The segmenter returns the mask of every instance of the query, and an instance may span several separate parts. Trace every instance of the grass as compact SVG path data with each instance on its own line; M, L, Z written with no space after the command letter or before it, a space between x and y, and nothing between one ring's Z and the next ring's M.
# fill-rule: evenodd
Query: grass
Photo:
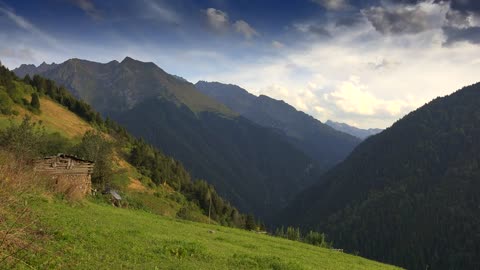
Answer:
M47 179L38 178L33 171L27 169L17 162L12 162L15 158L0 151L0 265L0 269L84 269L88 270L117 269L277 269L399 269L387 265L331 250L247 231L209 224L192 222L161 216L141 210L117 208L93 199L76 202L68 202L48 191ZM1 261L6 256L10 256L7 261Z
M0 128L8 127L12 118L15 123L19 123L23 118L26 115L30 116L34 121L41 121L45 127L47 132L52 133L57 132L69 138L79 138L87 131L93 129L90 125L82 119L57 103L47 98L40 98L41 108L41 113L38 115L32 113L19 106L15 106L15 110L20 113L16 116L10 116L0 115Z
M203 269L370 269L399 269L393 267L350 255L289 240L262 235L252 232L213 225L177 220L136 210L121 209L92 202L72 205L56 200L36 200L32 205L33 211L40 214L40 222L48 233L54 237L43 246L52 254L61 255L54 258L33 256L33 261L37 263L48 259L48 269Z

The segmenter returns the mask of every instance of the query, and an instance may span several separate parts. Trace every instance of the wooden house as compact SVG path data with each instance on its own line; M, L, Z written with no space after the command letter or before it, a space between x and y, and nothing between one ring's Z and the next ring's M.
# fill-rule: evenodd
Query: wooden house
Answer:
M74 156L63 154L59 154L57 155L35 160L34 168L36 172L46 175L52 178L55 190L70 196L68 197L82 198L91 193L92 186L91 177L94 167L94 162L81 159Z

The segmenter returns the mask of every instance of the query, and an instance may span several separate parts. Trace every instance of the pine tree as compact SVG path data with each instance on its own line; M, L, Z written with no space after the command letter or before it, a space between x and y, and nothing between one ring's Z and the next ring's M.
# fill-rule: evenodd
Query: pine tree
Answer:
M23 80L24 82L28 84L32 84L32 80L30 76L28 75L30 74L26 74Z
M39 110L40 108L40 104L39 97L37 93L33 93L31 96L31 100L30 104L34 109Z
M255 219L253 215L252 214L248 214L245 223L245 229L248 230L255 230L256 228Z

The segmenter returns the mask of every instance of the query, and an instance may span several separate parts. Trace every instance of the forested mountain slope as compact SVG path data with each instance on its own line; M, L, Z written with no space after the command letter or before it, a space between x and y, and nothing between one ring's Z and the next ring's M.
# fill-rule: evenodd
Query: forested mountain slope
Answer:
M235 85L225 84L214 82L199 81L195 85L200 91L226 105L227 107L259 125L277 130L286 136L291 143L314 159L325 168L329 168L341 161L347 156L360 141L358 138L336 130L322 123L311 116L297 110L293 107L283 101L276 100L264 95L256 96Z
M302 189L317 180L320 171L314 160L288 143L286 137L273 131L259 126L236 114L220 103L199 92L193 84L166 73L154 64L137 61L127 57L121 62L114 61L104 64L76 59L71 59L41 74L72 90L75 95L85 100L104 115L110 117L126 127L133 134L143 138L181 161L195 178L205 179L215 186L219 192L241 210L254 213L262 218L266 218L281 208Z
M281 219L294 224L325 231L334 243L351 251L358 251L361 255L413 269L480 269L480 263L480 139L480 83L464 88L448 96L436 99L406 116L384 131L367 139L357 147L347 159L323 176L321 183L300 194L284 213Z

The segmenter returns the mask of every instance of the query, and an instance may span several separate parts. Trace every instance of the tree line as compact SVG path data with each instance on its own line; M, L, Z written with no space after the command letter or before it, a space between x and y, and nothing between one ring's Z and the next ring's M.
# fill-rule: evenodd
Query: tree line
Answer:
M39 97L36 92L31 93L31 97L29 101L25 96L25 92L19 84L16 75L5 67L0 64L0 114L10 115L19 113L13 109L15 103L33 112L38 114L40 111L40 106Z

